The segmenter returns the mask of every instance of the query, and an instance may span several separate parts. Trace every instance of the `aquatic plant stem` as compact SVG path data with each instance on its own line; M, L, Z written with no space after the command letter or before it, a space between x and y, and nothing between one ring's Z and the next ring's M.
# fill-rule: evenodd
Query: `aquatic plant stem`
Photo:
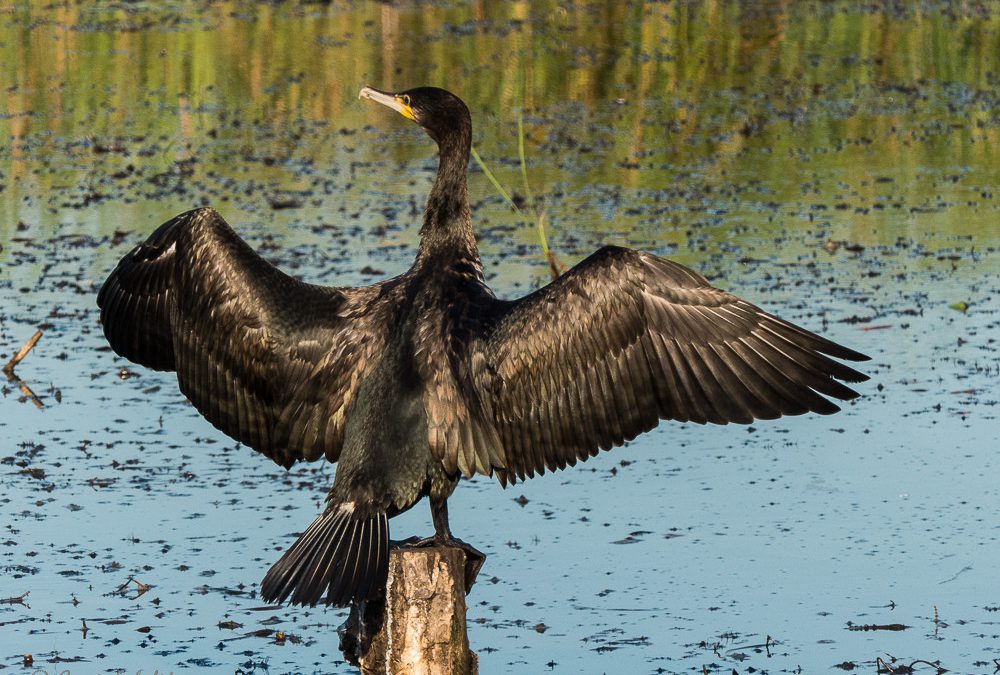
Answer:
M471 150L471 155L493 186L515 212L520 213L520 210L509 195L486 165L474 147Z

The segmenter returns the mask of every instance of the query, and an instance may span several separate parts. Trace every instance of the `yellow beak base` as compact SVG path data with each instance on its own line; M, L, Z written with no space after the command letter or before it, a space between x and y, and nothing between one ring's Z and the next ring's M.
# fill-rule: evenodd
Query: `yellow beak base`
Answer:
M405 117L415 122L416 120L412 107L405 101L402 95L382 91L366 85L359 93L359 98L368 99L386 106L396 111Z

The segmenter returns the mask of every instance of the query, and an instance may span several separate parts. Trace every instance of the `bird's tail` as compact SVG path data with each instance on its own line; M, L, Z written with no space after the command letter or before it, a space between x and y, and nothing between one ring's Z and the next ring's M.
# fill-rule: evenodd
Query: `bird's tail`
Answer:
M282 602L290 598L292 604L315 606L326 593L325 604L343 607L354 601L367 600L384 592L388 573L389 535L386 512L377 512L370 515L358 514L339 505L332 505L309 526L282 557L269 570L261 585L261 595L267 602Z

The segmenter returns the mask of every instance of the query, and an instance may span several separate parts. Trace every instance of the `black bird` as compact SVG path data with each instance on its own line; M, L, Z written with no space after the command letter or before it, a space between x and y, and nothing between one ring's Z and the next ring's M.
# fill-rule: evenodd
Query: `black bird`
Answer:
M711 285L693 270L645 252L607 245L543 288L515 301L499 300L485 283L466 191L472 117L463 101L446 90L424 87L393 94L366 87L360 96L387 106L420 125L440 148L439 169L424 212L419 249L411 269L397 277L364 287L321 287L294 280L261 258L210 207L189 211L165 223L122 259L97 296L105 335L116 353L153 369L176 370L180 389L214 426L286 467L323 457L338 464L325 509L265 576L261 589L264 599L312 605L320 601L340 606L374 597L385 589L390 542L387 520L428 496L436 534L429 541L455 543L448 526L446 500L462 476L493 475L503 485L575 464L653 428L660 419L722 424L814 412L827 415L840 409L828 399L851 400L858 394L838 381L863 382L867 376L828 357L860 362L867 357L785 321Z

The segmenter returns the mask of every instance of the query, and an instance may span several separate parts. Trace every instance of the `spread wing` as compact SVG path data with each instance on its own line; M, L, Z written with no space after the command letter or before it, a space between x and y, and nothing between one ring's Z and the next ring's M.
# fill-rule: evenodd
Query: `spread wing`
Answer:
M297 460L312 460L324 455L332 462L338 459L343 438L345 414L358 384L386 343L382 327L390 324L392 281L361 288L328 288L305 284L289 277L257 255L213 209L198 209L169 220L119 262L97 296L105 335L116 353L154 369L176 370L180 388L202 414L220 430L287 467Z
M497 306L494 318L471 346L472 382L484 412L479 422L497 432L478 434L482 438L499 437L501 461L488 461L495 448L477 449L478 465L489 464L504 482L571 465L650 430L662 419L722 424L814 412L828 415L840 409L830 399L850 400L858 394L838 381L861 382L868 377L828 357L857 361L869 358L778 318L733 295L712 287L703 277L685 267L650 254L622 248L605 247L544 288L517 301ZM457 464L445 456L445 466Z

